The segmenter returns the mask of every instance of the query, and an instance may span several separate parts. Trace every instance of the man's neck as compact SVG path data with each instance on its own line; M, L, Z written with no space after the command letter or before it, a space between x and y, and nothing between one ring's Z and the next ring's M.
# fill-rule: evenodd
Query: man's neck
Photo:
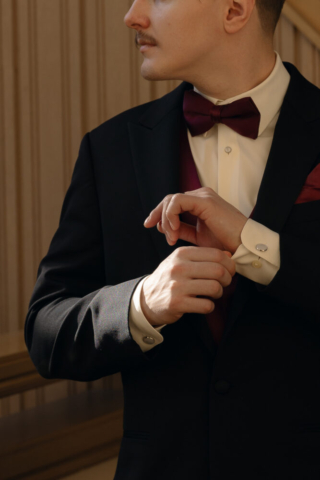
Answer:
M259 85L269 77L275 67L276 59L276 53L273 51L267 55L258 59L251 58L245 62L240 60L224 66L225 67L214 72L210 75L205 75L201 78L197 78L193 81L187 80L191 83L203 94L220 100L227 100L250 90Z

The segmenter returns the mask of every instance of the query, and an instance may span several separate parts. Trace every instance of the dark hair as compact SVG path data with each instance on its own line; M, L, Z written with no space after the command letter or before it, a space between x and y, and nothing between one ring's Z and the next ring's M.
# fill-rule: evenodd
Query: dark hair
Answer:
M275 30L280 17L281 13L285 0L256 0L256 5L261 24L264 31L268 34L273 34Z

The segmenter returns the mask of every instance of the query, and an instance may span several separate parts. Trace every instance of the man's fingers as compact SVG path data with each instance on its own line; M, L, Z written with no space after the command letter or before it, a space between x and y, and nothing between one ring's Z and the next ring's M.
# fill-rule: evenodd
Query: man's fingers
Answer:
M185 212L189 212L193 215L199 217L204 207L203 199L199 197L180 193L171 196L169 200L165 205L163 209L162 222L162 226L165 232L171 241L171 245L175 243L179 238L183 240L187 241L196 245L196 231L193 226L189 227L185 223L182 227L179 215Z
M146 228L150 228L155 226L162 218L162 212L164 203L167 197L155 208L155 209L150 212L149 217L146 218L144 222L144 225Z
M172 197L171 195L165 198L163 202L161 223L162 229L165 235L166 235L167 241L170 245L174 245L179 237L177 232L175 232L172 230L166 211L167 213L168 206Z
M211 280L216 280L224 287L228 286L232 281L232 276L229 271L224 265L220 263L208 262L186 262L186 277L192 280L206 281Z
M201 218L201 214L205 209L207 205L207 199L201 197L196 195L189 195L178 193L179 194L167 195L157 207L150 213L149 217L145 220L144 225L146 228L150 228L158 224L160 220L162 223L162 231L166 236L169 244L174 245L179 238L183 239L192 243L196 244L194 237L193 232L184 228L180 231L181 222L180 221L179 214L188 211L193 215ZM187 238L181 238L181 231L183 235Z
M180 239L186 241L195 245L197 245L196 240L196 229L194 226L187 224L183 222L180 222L180 227L178 231L176 231L177 233L177 239ZM162 221L158 221L157 228L159 232L165 234L164 230L162 226ZM176 240L173 242L176 243Z
M235 273L235 261L230 258L225 252L221 250L216 248L204 247L199 247L188 246L184 247L181 247L172 252L179 257L196 262L208 262L221 263L229 272L233 276Z
M166 215L174 229L179 228L180 220L178 215L184 212L189 212L193 215L200 217L201 213L205 208L205 199L195 195L188 195L180 193L172 196L168 205L166 209Z

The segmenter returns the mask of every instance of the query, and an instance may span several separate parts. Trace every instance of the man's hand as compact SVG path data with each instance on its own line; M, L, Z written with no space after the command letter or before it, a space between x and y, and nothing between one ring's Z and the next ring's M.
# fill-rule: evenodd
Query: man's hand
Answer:
M162 201L150 214L143 225L148 229L158 224L158 230L166 235L167 241L170 245L174 245L179 238L202 247L213 247L229 251L233 254L237 249L241 243L241 232L248 219L240 211L220 197L214 190L208 187L204 187L199 189L181 194L168 195ZM187 211L193 215L197 217L197 224L195 227L187 224L180 221L179 214Z
M223 293L223 288L230 284L235 273L235 261L230 258L231 254L215 248L201 248L191 246L178 248L162 262L154 272L145 280L141 293L141 309L149 322L152 326L175 323L185 313L190 312L204 314L212 312L215 306L213 300L221 297Z

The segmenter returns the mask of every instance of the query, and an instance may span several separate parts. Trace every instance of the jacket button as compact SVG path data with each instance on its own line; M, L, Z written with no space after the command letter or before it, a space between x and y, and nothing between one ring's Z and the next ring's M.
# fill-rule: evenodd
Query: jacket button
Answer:
M214 387L216 392L222 394L223 394L228 392L231 386L229 382L225 380L220 380L216 382Z

